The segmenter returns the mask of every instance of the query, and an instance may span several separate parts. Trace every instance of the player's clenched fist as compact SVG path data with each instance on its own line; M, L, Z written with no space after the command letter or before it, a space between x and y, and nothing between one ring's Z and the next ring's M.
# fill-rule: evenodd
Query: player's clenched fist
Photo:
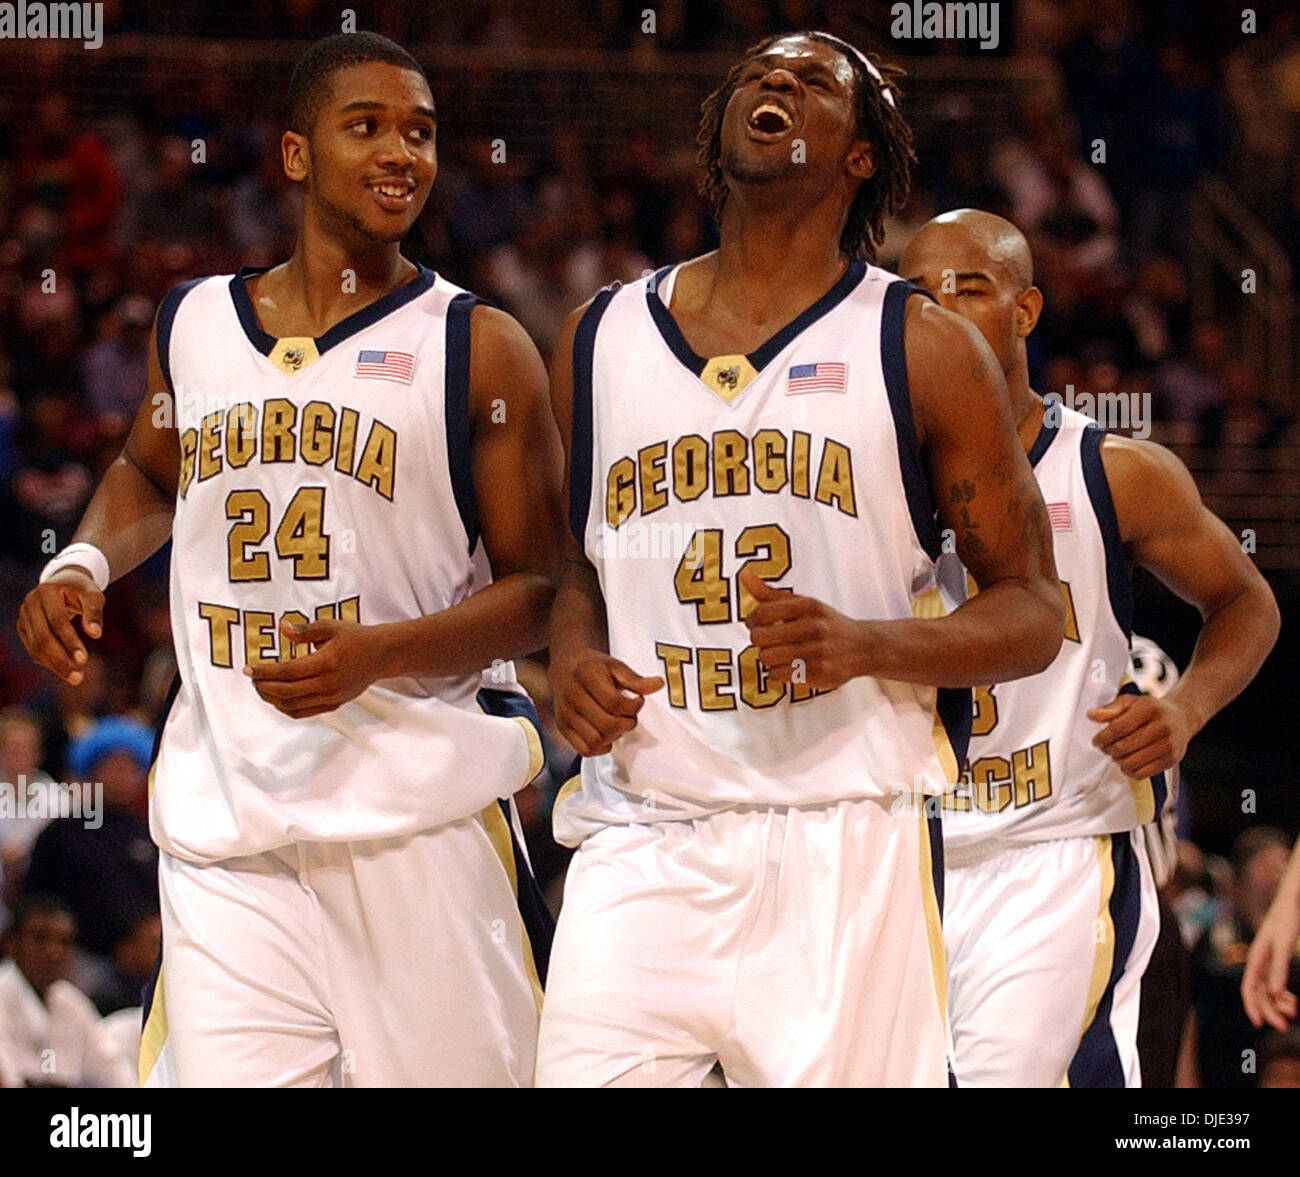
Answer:
M565 738L580 755L589 757L609 753L615 740L633 729L645 697L663 687L664 679L639 675L624 663L599 650L585 649L570 659L552 663L550 675L554 695L557 725Z
M25 647L34 660L48 668L70 685L79 685L84 675L81 669L88 657L82 635L95 640L101 636L104 595L87 575L73 569L65 569L48 582L40 584L28 593L20 609L17 624L18 633ZM73 623L78 618L81 635Z
M744 619L771 682L799 682L820 690L834 689L863 672L855 667L855 655L862 638L862 623L854 621L817 599L774 588L748 570L743 570L739 576L740 586L758 602Z
M1191 723L1178 704L1169 698L1159 699L1146 695L1122 694L1105 706L1087 711L1088 718L1106 725L1093 739L1093 744L1108 754L1130 778L1140 780L1171 767L1182 759L1193 732Z
M312 651L285 661L271 661L248 665L244 669L261 698L291 718L307 718L328 712L355 698L382 675L378 627L326 619L296 627L287 621L281 626L282 641L312 645Z

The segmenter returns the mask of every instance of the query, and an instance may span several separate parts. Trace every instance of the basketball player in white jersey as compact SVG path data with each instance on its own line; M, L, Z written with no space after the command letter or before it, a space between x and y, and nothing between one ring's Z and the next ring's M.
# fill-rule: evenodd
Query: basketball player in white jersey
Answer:
M1140 1081L1136 1041L1140 979L1158 932L1157 891L1140 827L1160 813L1167 793L1164 774L1180 761L1192 736L1250 682L1277 637L1278 612L1269 587L1227 527L1206 509L1186 468L1160 445L1104 432L1083 415L1041 398L1030 388L1025 343L1043 306L1025 239L1009 221L974 209L944 214L922 227L901 258L900 273L980 329L1006 377L1020 438L1048 506L1066 616L1065 639L1053 664L1037 675L977 689L969 761L960 786L943 800L947 875L944 928L949 960L949 997L958 1084L974 1086L1138 1086ZM1132 610L1130 563L1145 567L1201 612L1205 620L1187 672L1162 698L1140 694L1128 678ZM952 563L939 569L946 595L960 601L984 581ZM954 397L953 412L968 410Z
M964 691L937 692L1042 669L1061 642L1062 611L1044 508L1013 430L999 372L977 332L869 262L885 213L906 199L912 147L893 83L853 47L821 34L793 34L760 43L705 104L699 142L720 209L721 250L599 296L571 318L552 367L553 405L568 443L572 541L551 627L552 673L560 730L587 759L555 806L556 837L577 849L566 883L539 1043L539 1085L698 1085L718 1060L731 1085L946 1085L949 1081L939 905L932 872L942 858L916 796L942 792L957 762L942 720L970 706ZM913 619L913 589L932 573L935 502L989 590L948 618ZM957 397L981 406L967 417L950 411Z
M539 356L516 322L399 254L399 243L423 207L436 172L435 111L418 63L385 37L354 33L318 41L296 65L282 150L286 174L305 189L302 234L286 264L187 283L164 298L156 321L147 395L122 454L100 484L70 548L53 561L24 604L19 628L30 652L69 683L79 681L87 640L101 636L103 589L172 538L171 609L181 680L151 780L151 827L159 846L164 955L143 1038L141 1079L184 1085L520 1085L532 1082L540 991L514 894L517 867L502 803L539 769L541 747L528 723L485 713L476 703L482 669L540 648L552 597L562 463ZM474 580L473 553L481 540L493 581Z

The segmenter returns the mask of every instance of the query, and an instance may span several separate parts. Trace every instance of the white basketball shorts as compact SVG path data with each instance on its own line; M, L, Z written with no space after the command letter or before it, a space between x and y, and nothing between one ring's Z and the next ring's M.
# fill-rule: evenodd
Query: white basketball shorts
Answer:
M141 1083L148 1086L527 1086L533 1081L540 989L516 900L509 825L496 804L474 817L401 839L352 843L300 843L268 853L203 866L161 855L162 967L145 1026L140 1063Z
M1114 835L1066 838L1006 848L964 865L949 859L945 882L944 934L949 965L948 994L957 1085L973 1087L1140 1087L1140 1072L1136 1042L1141 978L1160 929L1157 893L1142 835L1136 831Z
M606 827L582 842L570 866L550 967L539 1047L538 1086L699 1086L717 1060L732 1086L948 1086L949 1078L942 945L936 889L934 827L914 809L895 817L887 801L855 800L818 808L729 810L697 820Z

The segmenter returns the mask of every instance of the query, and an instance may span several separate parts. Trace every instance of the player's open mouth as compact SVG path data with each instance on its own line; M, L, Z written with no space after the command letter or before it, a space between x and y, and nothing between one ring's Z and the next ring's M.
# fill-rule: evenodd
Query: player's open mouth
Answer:
M751 138L765 142L774 142L783 137L795 124L792 114L776 102L768 99L759 103L750 114L747 120L747 128Z
M414 180L403 178L398 179L388 179L371 182L367 186L379 205L387 211L400 212L408 208L413 201L416 188Z

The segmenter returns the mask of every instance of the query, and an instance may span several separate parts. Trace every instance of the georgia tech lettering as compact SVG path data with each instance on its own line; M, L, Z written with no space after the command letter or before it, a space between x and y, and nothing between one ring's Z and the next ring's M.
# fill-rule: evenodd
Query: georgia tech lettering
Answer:
M376 418L371 423L358 459L359 411L346 407L338 408L316 399L299 408L285 398L270 398L260 408L247 401L204 415L200 427L184 429L180 437L182 456L178 493L185 498L193 481L203 482L228 469L240 469L255 461L263 463L285 463L297 460L319 469L332 462L334 470L352 477L392 502L397 456L397 432Z
M225 474L230 479L252 464L301 463L323 473L326 467L365 486L390 503L394 496L398 433L378 419L371 420L363 442L359 442L362 416L357 410L313 400L300 408L285 398L270 398L261 407L245 401L203 416L200 427L183 429L180 439L182 456L178 493L184 500L193 487ZM276 567L296 581L324 581L330 578L331 539L327 523L328 486L298 486L278 519L262 486L236 486L224 494L224 517L230 522L225 545L226 576L232 585L271 582ZM209 660L214 667L229 668L271 660L288 660L306 652L307 644L281 640L281 623L306 624L309 617L299 609L277 612L201 600L196 611L207 627ZM359 622L362 616L359 596L309 605L316 620L328 618ZM242 661L235 660L242 647Z
M980 756L965 766L954 789L943 795L944 808L959 811L976 810L985 813L999 813L1013 805L1017 809L1050 798L1053 792L1052 770L1049 740L1041 740L1029 746L1014 750L1009 757L997 754ZM997 728L999 719L995 686L985 686L973 690L973 717L971 735L975 738L987 736ZM1063 581L1060 585L1066 610L1065 639L1080 645L1081 640L1071 586ZM968 590L972 596L978 590L972 578L968 578Z
M850 516L857 517L851 450L828 436L821 441L815 477L812 468L813 436L795 429L789 434L765 427L749 437L735 429L715 432L709 440L695 433L640 448L634 456L621 457L610 466L606 476L606 523L616 529L639 511L644 518L668 506L669 492L679 502L694 502L711 489L715 498L749 495L755 490L772 495L787 489L791 495L833 507Z
M721 430L706 438L696 433L656 442L611 463L605 477L605 522L614 532L639 514L643 518L664 509L671 500L689 504L708 494L715 498L781 493L858 517L851 448L827 436L816 443L812 433L763 428L748 436L738 430ZM743 621L757 604L739 582L739 573L747 568L763 580L778 581L792 570L791 536L777 523L747 525L729 542L722 528L696 529L681 555L672 580L678 602L695 610L695 619L702 627ZM693 704L705 712L734 710L740 705L763 711L785 700L797 704L820 693L797 679L789 684L771 683L754 645L737 652L722 645L692 647L656 640L655 649L666 684L668 705L682 710Z

